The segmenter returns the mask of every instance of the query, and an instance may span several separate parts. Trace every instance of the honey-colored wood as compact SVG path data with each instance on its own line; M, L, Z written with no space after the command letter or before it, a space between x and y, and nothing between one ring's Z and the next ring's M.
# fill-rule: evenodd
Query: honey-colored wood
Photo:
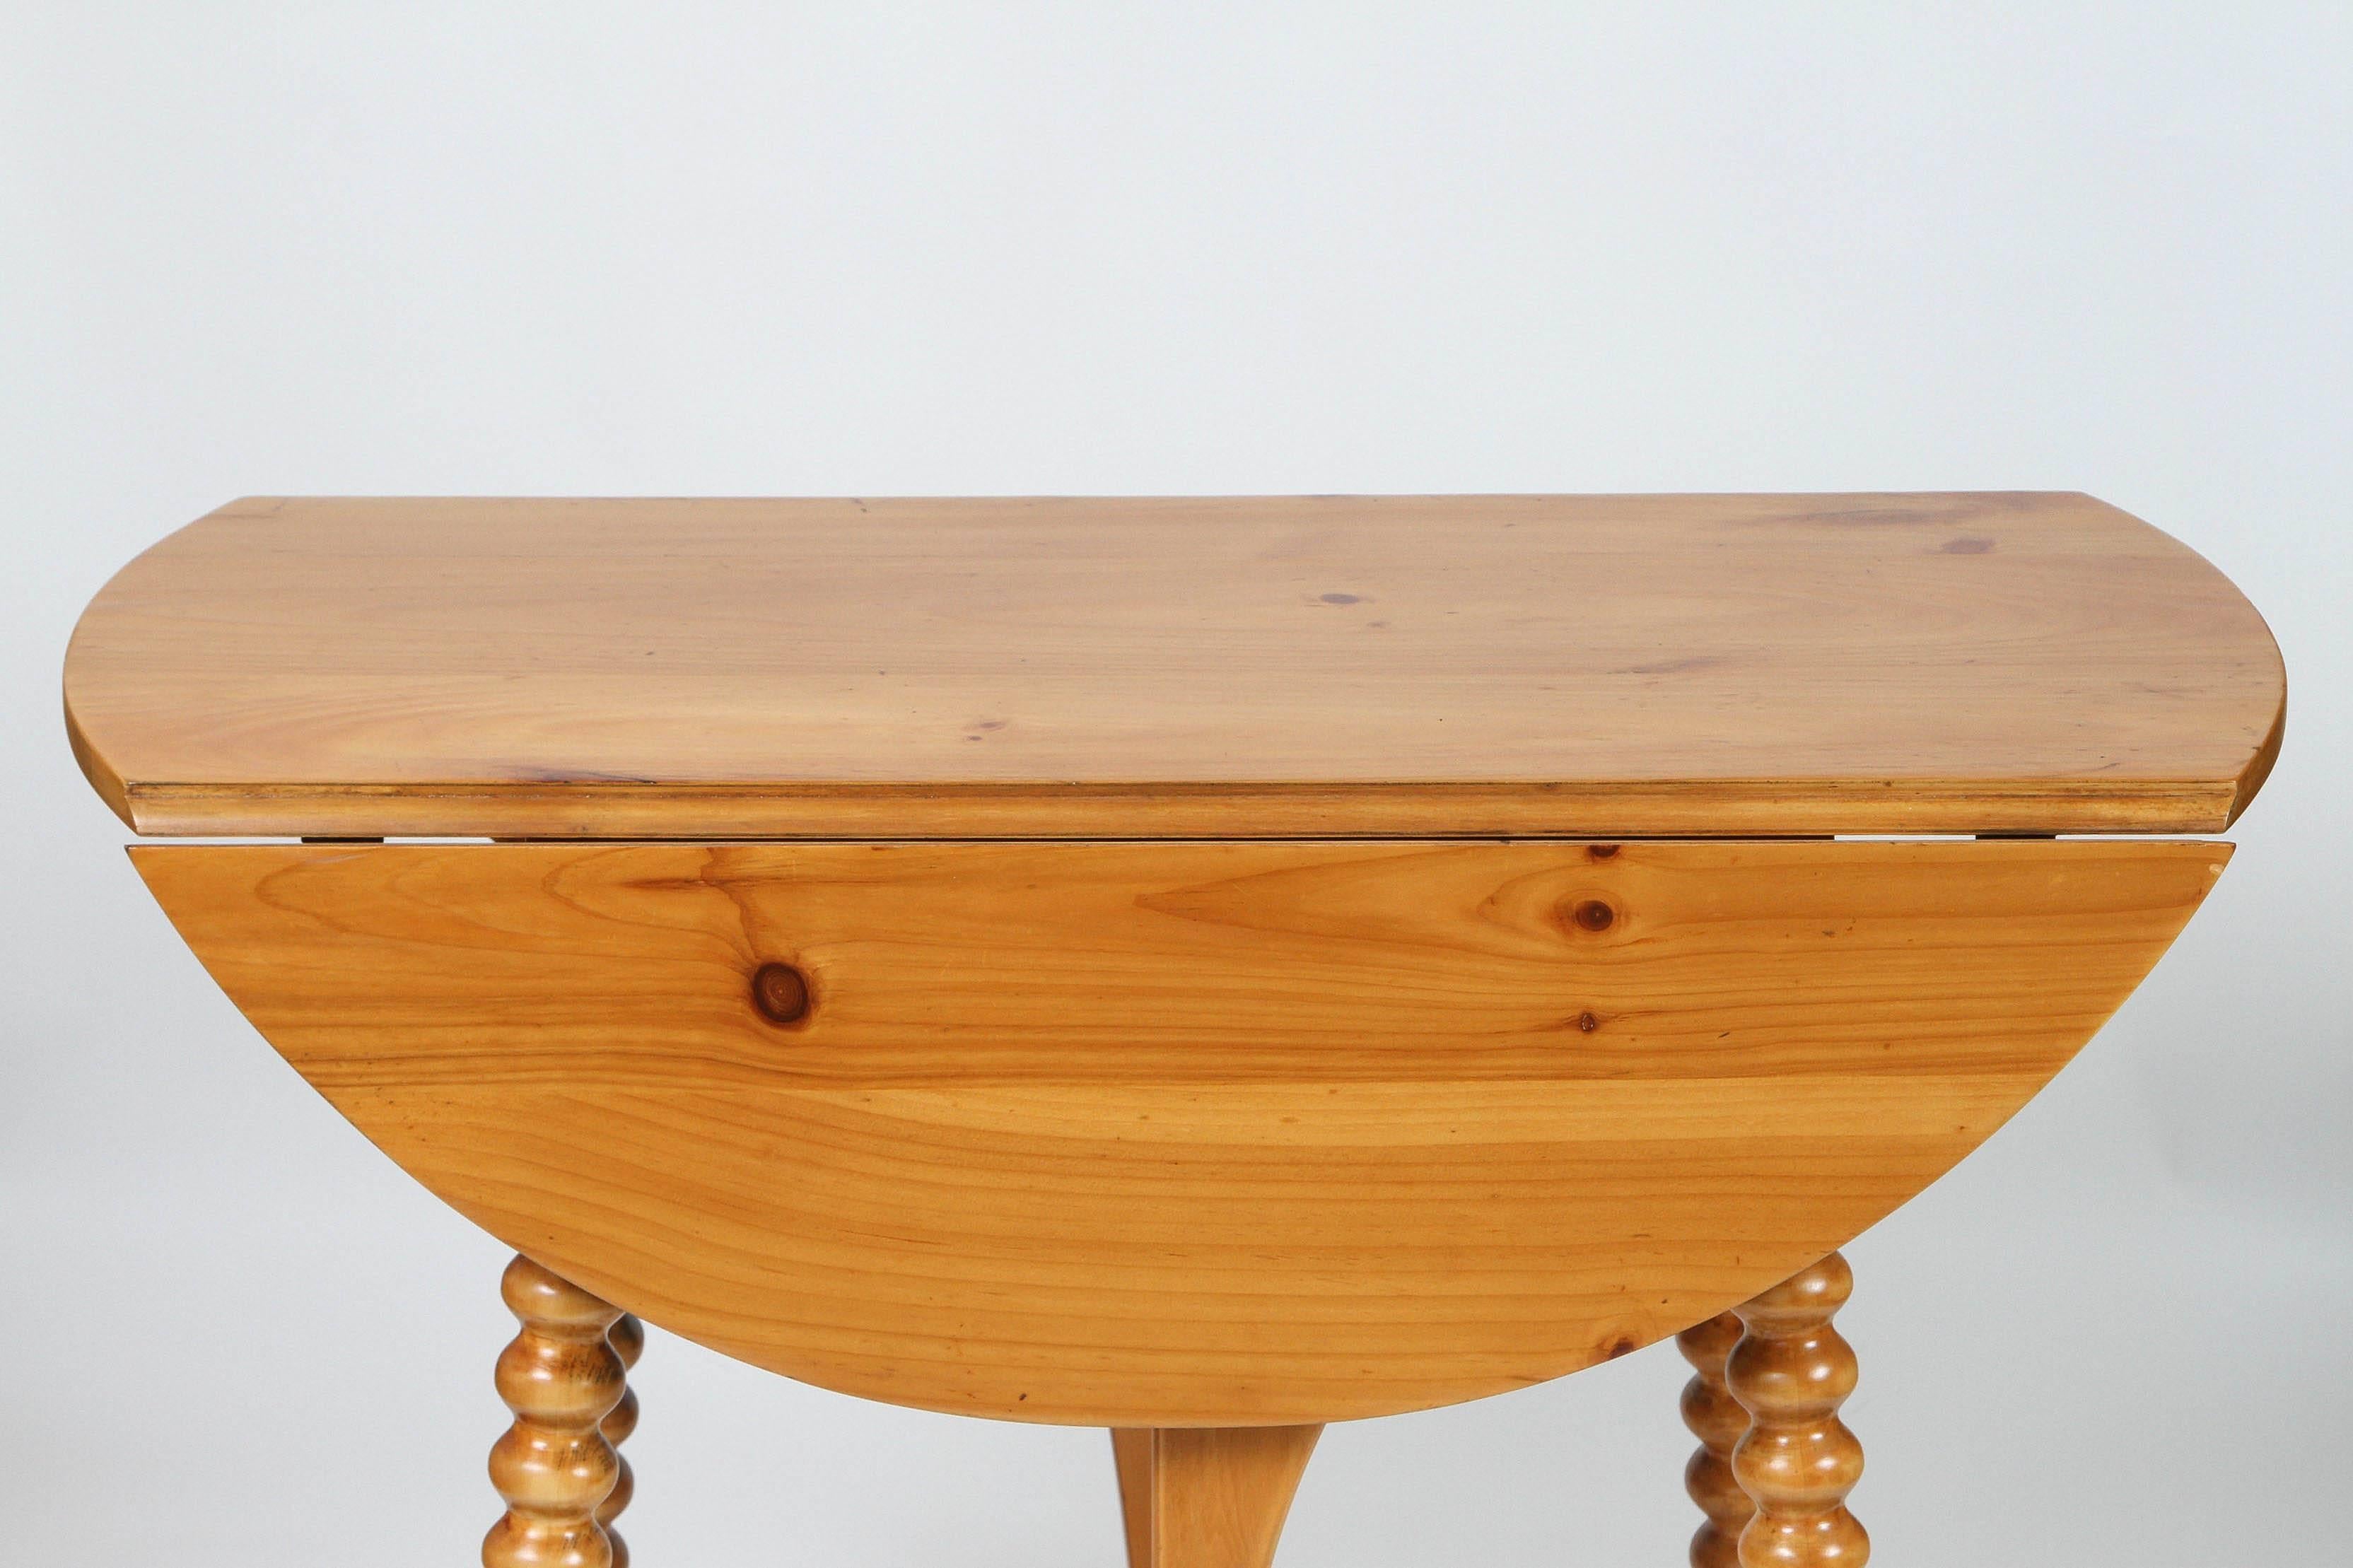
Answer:
M1843 1504L1863 1470L1862 1447L1836 1414L1857 1383L1857 1357L1831 1321L1851 1294L1853 1278L1844 1259L1834 1252L1736 1309L1745 1331L1726 1359L1726 1384L1751 1419L1733 1453L1733 1471L1756 1509L1738 1542L1740 1568L1865 1568L1871 1552L1868 1534Z
M1115 1429L1113 1434L1130 1568L1270 1568L1295 1490L1323 1427L1317 1425L1234 1428Z
M597 1510L595 1517L608 1537L613 1568L629 1568L629 1552L626 1542L615 1527L615 1521L633 1500L635 1486L633 1468L628 1457L617 1451L637 1428L640 1410L634 1387L625 1387L619 1401L600 1424L600 1432L617 1450L617 1474L614 1488ZM644 1331L638 1318L626 1313L619 1316L607 1335L626 1373L634 1369L644 1350Z
M1725 1384L1725 1361L1744 1331L1738 1315L1726 1311L1679 1333L1678 1348L1696 1372L1683 1392L1681 1405L1684 1424L1701 1443L1685 1468L1686 1492L1707 1517L1690 1541L1689 1568L1738 1568L1739 1540L1755 1510L1732 1469L1733 1449L1748 1430L1750 1419Z
M141 847L133 858L176 926L232 999L300 1071L396 1162L480 1224L606 1299L737 1357L850 1394L969 1414L1111 1426L1292 1426L1459 1401L1572 1372L1722 1311L1854 1236L1948 1168L2034 1093L2123 999L2179 931L2229 854L2213 842L1714 843ZM807 1011L786 1025L759 1011L750 980L769 962L807 976Z
M1154 1428L1113 1428L1110 1430L1121 1506L1124 1538L1129 1568L1150 1568L1153 1538L1152 1522Z
M501 1280L501 1294L522 1328L497 1362L497 1391L514 1415L513 1424L491 1452L490 1475L508 1510L485 1538L480 1555L486 1568L612 1568L616 1554L597 1516L615 1488L621 1462L600 1426L616 1409L625 1391L626 1366L607 1335L620 1316L617 1310L523 1256L511 1261Z
M256 500L229 505L139 556L100 593L77 630L65 671L69 729L91 783L142 834L706 837L1478 836L2217 831L2244 805L2276 752L2285 691L2276 648L2255 611L2193 552L2115 509L2078 494L741 501Z

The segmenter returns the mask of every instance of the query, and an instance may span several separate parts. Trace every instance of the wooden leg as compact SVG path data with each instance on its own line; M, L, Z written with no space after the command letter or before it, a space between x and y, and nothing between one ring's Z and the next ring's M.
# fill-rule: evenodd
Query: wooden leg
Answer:
M1683 1422L1703 1446L1693 1454L1684 1472L1687 1493L1708 1517L1691 1539L1689 1568L1738 1568L1740 1537L1755 1509L1733 1472L1731 1459L1736 1446L1749 1429L1749 1416L1728 1390L1725 1381L1726 1358L1744 1332L1738 1315L1727 1311L1685 1331L1678 1336L1678 1348L1697 1372L1683 1389L1681 1405Z
M1296 1487L1322 1428L1318 1425L1277 1427L1119 1429L1113 1432L1131 1568L1269 1568Z
M601 1425L617 1409L625 1391L626 1363L607 1336L620 1316L617 1309L519 1255L508 1265L501 1282L502 1297L522 1327L497 1361L497 1390L514 1415L514 1423L491 1451L489 1473L508 1510L484 1539L481 1553L484 1568L612 1568L617 1554L597 1517L617 1487L621 1464Z
M1726 1385L1750 1417L1749 1429L1736 1446L1731 1465L1757 1510L1739 1539L1739 1563L1750 1568L1863 1568L1871 1554L1868 1535L1843 1503L1863 1469L1862 1447L1836 1414L1858 1380L1855 1353L1831 1322L1852 1291L1852 1271L1835 1253L1736 1309L1745 1331L1726 1360Z
M1152 1541L1152 1470L1155 1433L1145 1428L1115 1428L1111 1431L1129 1568L1151 1568Z
M610 1545L612 1568L630 1568L627 1542L614 1528L614 1521L627 1508L634 1494L634 1473L628 1457L617 1455L617 1477L614 1488L596 1512L596 1522L605 1529ZM644 1349L643 1326L634 1315L624 1313L615 1322L606 1337L627 1371L634 1369ZM638 1417L638 1402L634 1388L625 1387L619 1401L600 1424L601 1433L617 1449L635 1430Z

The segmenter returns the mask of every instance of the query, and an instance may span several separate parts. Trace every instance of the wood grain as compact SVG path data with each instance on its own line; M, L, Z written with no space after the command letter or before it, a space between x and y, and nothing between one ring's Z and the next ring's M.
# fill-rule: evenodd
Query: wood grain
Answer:
M396 1161L483 1226L613 1302L744 1360L860 1395L978 1415L1114 1426L1294 1425L1421 1407L1556 1377L1723 1311L1852 1237L1951 1166L2036 1091L2123 999L2176 934L2229 855L2214 842L1716 843L140 847L133 858L197 956L282 1054ZM758 1010L751 978L775 961L807 976L807 1012L781 1026Z
M67 659L68 728L91 783L141 833L689 837L1521 836L2217 831L2242 809L2277 751L2285 691L2275 646L2254 610L2193 552L2113 508L2077 494L715 501L255 500L224 508L132 561L90 606Z
M1113 1434L1130 1568L1271 1568L1287 1511L1323 1428L1311 1425L1241 1428L1115 1429Z

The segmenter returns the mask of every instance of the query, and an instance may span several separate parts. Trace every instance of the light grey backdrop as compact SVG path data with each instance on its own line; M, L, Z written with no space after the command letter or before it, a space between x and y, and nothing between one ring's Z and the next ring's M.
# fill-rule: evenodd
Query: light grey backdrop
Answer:
M0 1301L7 1349L0 1449L0 1560L10 1563L460 1564L496 1510L480 1467L504 1415L490 1390L501 1251L379 1158L285 1068L208 984L132 879L116 824L75 775L58 721L58 667L75 613L116 566L166 530L240 492L798 493L2086 488L2198 546L2272 617L2295 683L2286 753L2218 891L2158 973L2060 1082L1954 1175L1855 1245L1863 1515L1890 1565L2343 1563L2353 1345L2353 934L2348 934L2353 453L2353 14L2340 6L391 5L0 6ZM640 1563L1109 1565L1118 1551L1103 1436L877 1408L787 1384L656 1333L641 1371ZM1664 1347L1514 1397L1331 1431L1293 1516L1285 1567L1679 1563L1682 1363Z

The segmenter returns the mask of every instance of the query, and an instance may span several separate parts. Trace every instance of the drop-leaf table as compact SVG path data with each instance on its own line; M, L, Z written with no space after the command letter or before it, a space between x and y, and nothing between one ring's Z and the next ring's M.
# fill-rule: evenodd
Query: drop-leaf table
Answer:
M227 995L301 1074L401 1167L518 1252L503 1290L522 1328L497 1366L515 1421L491 1462L508 1509L482 1550L491 1568L619 1563L638 1317L786 1376L875 1399L981 1416L1110 1427L1135 1568L1264 1568L1320 1426L1516 1389L1677 1335L1689 1359L1696 1564L1862 1564L1869 1542L1844 1504L1862 1451L1837 1416L1855 1361L1831 1322L1851 1283L1838 1248L1938 1177L2035 1094L2147 973L2210 888L2279 745L2285 685L2263 621L2217 571L2161 532L2082 494L731 500L257 499L224 506L132 561L84 614L65 670L69 731L90 782L139 835L216 841L133 847L136 868Z

